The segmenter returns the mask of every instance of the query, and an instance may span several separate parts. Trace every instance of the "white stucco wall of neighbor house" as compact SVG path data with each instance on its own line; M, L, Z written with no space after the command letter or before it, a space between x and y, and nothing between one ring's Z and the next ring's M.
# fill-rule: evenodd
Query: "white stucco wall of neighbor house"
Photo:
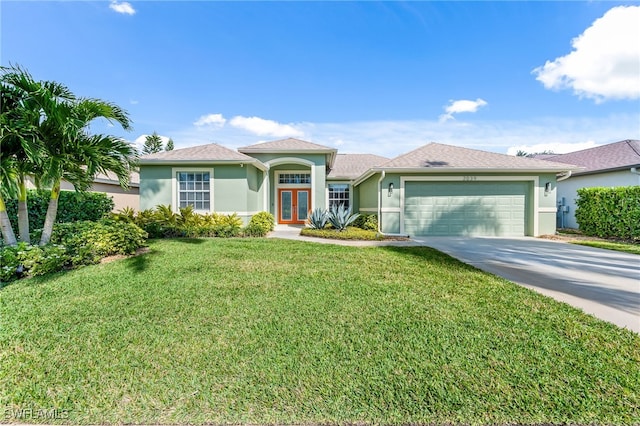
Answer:
M630 169L607 172L593 174L573 176L563 181L557 182L557 199L559 204L562 204L564 197L564 205L569 207L569 211L564 213L558 212L558 227L573 228L577 229L578 225L575 218L577 192L578 189L586 187L607 187L630 186L640 185L640 175L632 173Z

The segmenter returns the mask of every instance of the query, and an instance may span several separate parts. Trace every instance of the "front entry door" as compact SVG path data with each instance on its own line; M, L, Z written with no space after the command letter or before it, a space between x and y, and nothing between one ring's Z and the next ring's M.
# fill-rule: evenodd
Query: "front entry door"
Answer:
M310 209L310 189L279 189L279 223L286 224L304 224Z

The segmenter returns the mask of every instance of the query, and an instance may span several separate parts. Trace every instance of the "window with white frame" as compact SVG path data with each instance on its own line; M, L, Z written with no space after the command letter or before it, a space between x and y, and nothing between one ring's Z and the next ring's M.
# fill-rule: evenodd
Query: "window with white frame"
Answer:
M184 208L190 205L196 210L200 210L209 211L211 206L210 172L202 171L181 171L176 173L176 177L178 185L178 207Z
M278 181L279 184L311 184L311 177L310 173L280 173Z
M347 210L350 206L349 199L349 190L350 192L349 184L336 183L336 184L328 184L329 200L329 208L335 205L338 206L342 203Z

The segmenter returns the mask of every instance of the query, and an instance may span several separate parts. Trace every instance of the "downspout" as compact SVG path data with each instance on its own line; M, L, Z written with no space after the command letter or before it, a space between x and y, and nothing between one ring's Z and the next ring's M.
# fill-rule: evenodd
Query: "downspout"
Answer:
M565 224L565 218L566 212L564 209L564 203L563 201L561 206L559 206L560 210L561 228L564 228ZM556 183L559 182L563 181L567 179L572 176L572 172L573 171L569 170L566 175L564 175L559 178L557 178Z
M557 178L556 182L560 182L565 180L572 176L572 172L573 171L569 170L566 175L564 175L559 178Z
M383 170L381 173L381 176L378 182L379 195L378 200L378 233L382 234L381 228L382 222L381 220L382 216L382 210L381 212L382 206L382 188L381 184L386 175L386 171Z

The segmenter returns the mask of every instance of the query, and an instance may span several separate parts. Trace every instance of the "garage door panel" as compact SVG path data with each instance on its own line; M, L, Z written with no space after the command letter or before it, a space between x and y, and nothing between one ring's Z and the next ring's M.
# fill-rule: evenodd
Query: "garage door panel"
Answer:
M521 236L525 234L525 208L528 183L522 182L405 182L405 231L410 235L454 235Z

